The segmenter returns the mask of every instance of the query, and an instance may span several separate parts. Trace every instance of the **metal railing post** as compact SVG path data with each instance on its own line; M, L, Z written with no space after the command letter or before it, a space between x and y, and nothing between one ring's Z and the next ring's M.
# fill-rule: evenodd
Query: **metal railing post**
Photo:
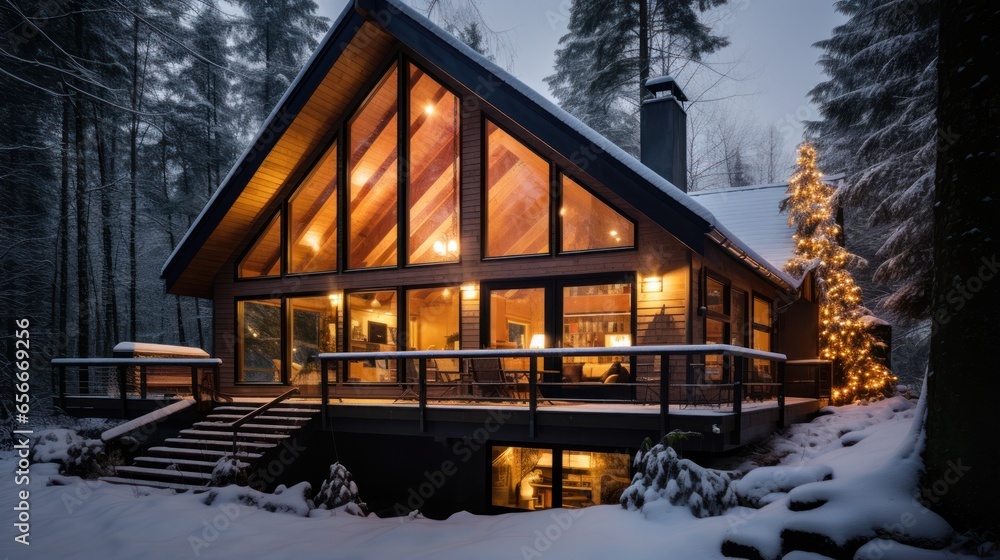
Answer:
M57 365L59 379L58 379L60 399L60 405L63 412L65 413L67 408L66 393L66 366L62 364Z
M200 402L200 395L198 375L199 368L193 365L191 368L191 382L193 397L196 402Z
M732 442L735 446L741 444L742 430L742 412L743 390L743 382L747 369L746 358L741 358L744 362L733 384L733 403L734 425L734 434Z
M661 354L660 359L661 363L660 374L660 433L661 440L670 430L669 413L669 354Z
M147 398L147 369L145 365L140 365L139 368L140 394L140 398L144 400Z
M126 377L127 373L127 369L125 365L120 365L116 367L118 377L118 386L120 393L122 419L128 419L127 387Z
M528 383L529 399L529 438L537 438L537 424L536 420L537 412L537 361L535 357L530 358Z
M777 372L778 392L777 401L778 399L778 428L781 429L785 427L785 361L777 361Z
M427 397L427 358L420 358L418 361L418 405L420 432L426 432L426 419Z
M326 359L320 358L321 379L320 380L321 404L321 422L324 430L327 429L327 408L329 401L329 363Z

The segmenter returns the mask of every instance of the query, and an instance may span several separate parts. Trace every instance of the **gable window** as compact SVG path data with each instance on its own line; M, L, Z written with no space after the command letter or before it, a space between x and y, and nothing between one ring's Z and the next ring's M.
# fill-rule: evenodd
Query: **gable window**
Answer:
M408 263L422 264L458 261L460 244L459 233L459 163L460 156L459 135L459 99L441 84L414 65L409 64L409 138L407 199L408 203Z
M263 232L241 261L238 270L238 278L271 277L280 276L281 258L281 215L279 211L271 220Z
M549 178L550 168L548 162L492 122L487 120L486 125L487 163L486 186L486 257L496 257L545 254L550 252L549 243Z
M397 209L398 193L398 68L394 66L351 120L348 127L349 141L347 157L348 163L348 268L357 269L396 266L397 260L398 213Z
M289 237L290 254L289 273L303 273L327 271L335 271L337 266L337 145L335 142L327 151L289 200L288 214L290 226Z
M562 193L561 206L559 212L562 230L561 250L567 252L634 247L634 227L633 223L594 195L585 188L565 175L561 175Z

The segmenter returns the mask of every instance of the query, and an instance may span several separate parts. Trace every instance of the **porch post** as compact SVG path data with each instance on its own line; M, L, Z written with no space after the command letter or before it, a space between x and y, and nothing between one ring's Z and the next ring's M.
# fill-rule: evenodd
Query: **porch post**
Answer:
M778 399L778 429L781 429L785 427L785 367L786 365L784 361L779 361L777 364L777 382L779 383L777 401Z
M535 357L531 357L529 361L529 375L528 379L529 401L529 438L537 438L537 426L536 422L537 410L537 361Z
M191 365L191 375L192 389L193 397L196 402L200 402L200 395L198 375L198 367L195 365Z
M128 419L127 389L127 385L126 381L127 369L126 365L118 365L116 369L118 377L118 386L120 394L122 419Z
M426 419L427 397L427 358L418 358L418 401L419 423L420 432L426 432Z
M327 407L329 399L328 374L329 376L328 361L325 359L321 358L320 362L321 378L320 382L321 402L321 422L324 430L327 429Z
M670 429L669 414L669 354L661 354L660 385L659 391L660 401L660 433L661 439L666 436Z
M60 406L65 414L67 406L66 399L66 366L61 363L58 366L58 382L60 398Z

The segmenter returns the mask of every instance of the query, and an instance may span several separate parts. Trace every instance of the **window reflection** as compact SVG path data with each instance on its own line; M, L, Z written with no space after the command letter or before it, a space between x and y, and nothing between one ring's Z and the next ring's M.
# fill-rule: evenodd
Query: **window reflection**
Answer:
M289 378L292 385L298 387L301 395L316 396L320 395L320 369L317 354L336 351L339 298L335 295L318 297L292 298L287 302L292 310L292 320L290 334L292 338L291 359Z
M281 354L281 301L277 299L271 300L251 300L239 302L238 313L242 320L242 326L240 330L241 370L237 375L240 382L280 382Z

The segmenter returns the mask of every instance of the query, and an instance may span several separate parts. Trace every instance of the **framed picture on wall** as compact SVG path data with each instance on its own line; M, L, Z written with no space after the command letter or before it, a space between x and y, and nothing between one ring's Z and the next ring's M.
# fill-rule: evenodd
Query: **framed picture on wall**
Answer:
M387 324L370 321L368 323L368 341L373 343L386 344L389 342L388 335L388 328Z

